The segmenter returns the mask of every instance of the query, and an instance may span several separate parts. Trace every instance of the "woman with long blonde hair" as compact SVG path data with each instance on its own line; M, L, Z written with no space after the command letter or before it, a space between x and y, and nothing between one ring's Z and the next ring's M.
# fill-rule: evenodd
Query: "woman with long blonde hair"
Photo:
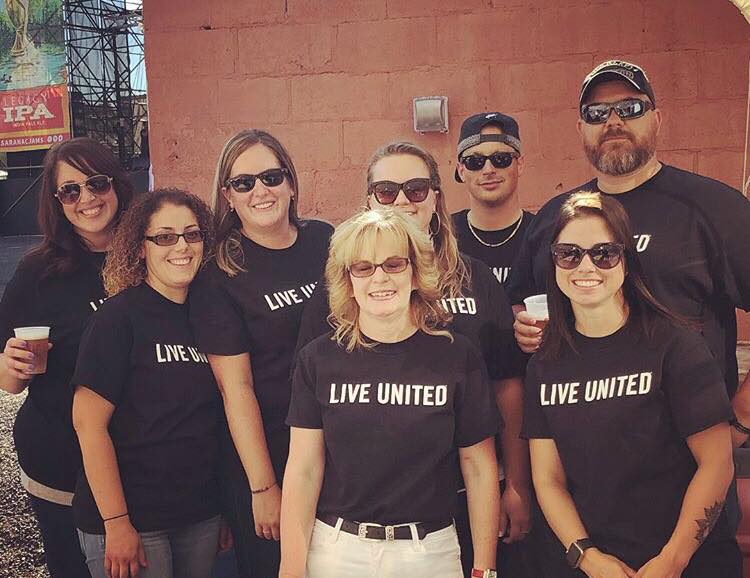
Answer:
M440 303L443 291L430 237L395 210L371 210L360 213L340 225L333 236L325 274L334 332L319 337L300 350L294 374L292 399L287 423L293 428L282 503L282 578L348 578L354 576L434 578L461 578L460 549L454 523L459 462L466 484L474 542L473 565L484 572L494 568L499 515L499 495L493 437L497 429L497 415L492 409L486 371L478 350L463 336L447 330L451 315Z
M297 212L300 191L297 173L289 153L277 139L263 130L245 130L232 137L225 145L218 159L212 201L216 226L216 254L198 278L191 303L191 321L199 346L208 358L222 394L229 432L225 437L222 482L223 510L232 528L240 576L276 576L280 555L278 542L282 476L288 453L289 429L284 423L291 393L290 368L304 302L308 299L323 271L332 226L320 221L300 219Z

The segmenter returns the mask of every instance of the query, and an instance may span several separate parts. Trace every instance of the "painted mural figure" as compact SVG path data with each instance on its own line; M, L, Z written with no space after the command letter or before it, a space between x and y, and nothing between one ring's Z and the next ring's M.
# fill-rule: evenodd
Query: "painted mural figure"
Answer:
M6 10L9 18L15 29L15 40L10 52L11 56L21 56L26 54L27 48L31 41L28 37L27 33L29 14L29 6L30 0L6 0Z

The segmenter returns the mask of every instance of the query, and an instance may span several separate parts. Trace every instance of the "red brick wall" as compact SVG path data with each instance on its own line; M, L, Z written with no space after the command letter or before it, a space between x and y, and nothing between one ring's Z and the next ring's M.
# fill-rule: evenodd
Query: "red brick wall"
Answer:
M518 118L528 166L520 184L524 205L535 209L552 195L590 178L575 129L577 94L583 76L600 61L618 56L639 63L647 70L666 120L660 139L660 157L667 162L722 180L739 189L742 173L750 50L750 25L728 0L391 0L152 0L144 3L146 56L149 91L151 153L157 185L181 185L208 198L215 160L225 139L241 128L268 128L288 146L301 176L301 212L339 222L363 202L365 162L377 146L398 136L419 142L437 155L451 209L465 207L465 194L452 179L456 133L464 116L483 110L500 110ZM413 132L411 105L413 96L444 95L449 96L450 133L419 136ZM750 320L744 320L744 336L750 339Z

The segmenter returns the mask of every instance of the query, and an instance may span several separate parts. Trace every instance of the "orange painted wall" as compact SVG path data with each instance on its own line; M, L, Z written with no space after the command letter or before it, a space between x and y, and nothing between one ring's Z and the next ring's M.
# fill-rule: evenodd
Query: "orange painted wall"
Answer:
M524 205L536 209L550 196L591 178L575 130L577 95L582 78L597 62L619 56L645 67L666 120L660 138L660 159L741 187L750 55L750 25L728 0L394 0L149 0L144 3L146 57L149 91L151 157L157 186L181 185L207 198L216 158L224 141L240 128L263 127L278 136L290 150L301 176L301 209L303 214L340 222L363 202L364 170L369 155L382 143L402 136L429 148L438 157L450 208L465 207L465 194L452 178L457 131L464 116L483 110L501 110L518 119L528 166L520 184ZM450 133L415 135L410 107L413 96L444 95L449 97ZM750 338L750 316L741 319L743 338Z

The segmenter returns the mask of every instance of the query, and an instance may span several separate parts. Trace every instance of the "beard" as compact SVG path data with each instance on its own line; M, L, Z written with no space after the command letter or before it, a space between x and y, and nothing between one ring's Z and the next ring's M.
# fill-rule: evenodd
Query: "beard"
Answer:
M651 126L646 134L639 138L630 132L619 129L615 129L604 132L595 143L584 140L584 149L589 162L602 173L613 176L621 176L632 172L644 166L655 153L656 145L656 126ZM621 137L625 138L629 142L607 143L606 138Z

